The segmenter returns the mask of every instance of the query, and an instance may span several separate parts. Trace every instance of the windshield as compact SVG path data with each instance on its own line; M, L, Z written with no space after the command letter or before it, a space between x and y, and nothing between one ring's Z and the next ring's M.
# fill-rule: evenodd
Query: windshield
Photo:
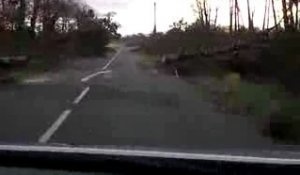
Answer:
M300 32L298 1L286 0L265 0L258 4L255 0L77 0L0 0L0 143L11 145L31 144L38 145L65 145L110 148L120 148L167 151L171 152L182 151L192 153L203 153L242 154L252 152L256 154L267 151L290 150L297 151L300 143L300 101L299 97L300 57Z

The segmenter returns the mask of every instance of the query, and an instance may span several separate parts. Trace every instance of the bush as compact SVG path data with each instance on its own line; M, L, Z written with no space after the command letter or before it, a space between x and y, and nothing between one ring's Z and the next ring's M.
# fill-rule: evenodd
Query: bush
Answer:
M23 55L28 53L30 49L31 43L32 45L32 39L31 39L28 31L1 31L0 34L0 56L15 55Z
M33 51L35 55L39 55L45 57L51 57L52 59L60 57L61 55L68 56L89 56L102 55L105 51L106 46L109 42L109 35L107 31L102 29L90 29L92 30L79 31L75 31L68 33L55 33L44 35L39 36L35 41L35 47Z
M96 55L103 54L104 51L106 46L109 42L109 34L106 30L102 29L94 30L96 29L92 30L84 31L79 31L75 33L77 39L75 43L76 43L76 49L80 55L85 56L91 56Z
M271 114L269 124L266 129L268 131L267 134L271 136L274 140L278 142L282 142L290 144L299 144L300 142L300 100L298 99L286 99L281 102L281 110L275 113Z
M262 72L266 75L277 79L287 87L290 91L294 92L299 93L300 83L299 85L300 79L300 33L298 32L294 33L283 33L274 39L270 41L270 46L262 51L260 62L260 68Z

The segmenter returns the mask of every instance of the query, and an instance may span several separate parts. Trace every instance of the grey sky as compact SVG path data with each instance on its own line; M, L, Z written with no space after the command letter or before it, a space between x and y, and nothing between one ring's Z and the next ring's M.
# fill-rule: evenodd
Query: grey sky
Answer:
M153 29L153 5L154 1L158 2L157 3L157 13L158 19L157 23L158 31L164 31L168 30L170 25L175 21L177 21L181 18L184 18L186 21L191 22L195 20L195 15L192 7L195 1L195 0L82 0L94 8L100 13L106 13L110 11L114 11L118 14L114 19L122 25L120 31L122 34L145 33L150 33ZM210 0L211 5L213 9L212 16L214 16L214 10L217 6L219 8L219 12L218 25L228 25L229 17L228 0ZM262 20L264 9L264 4L265 0L250 0L252 4L251 5L254 10L255 7L255 25L259 27L262 26ZM241 20L242 24L247 25L247 15L246 0L239 0L240 6L242 12L242 16ZM280 11L280 4L278 0L276 5Z

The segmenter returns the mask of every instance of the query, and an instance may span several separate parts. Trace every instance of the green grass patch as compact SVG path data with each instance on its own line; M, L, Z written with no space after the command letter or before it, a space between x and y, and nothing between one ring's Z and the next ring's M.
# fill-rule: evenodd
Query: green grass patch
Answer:
M121 47L121 43L118 41L112 41L106 46L113 49L116 50L117 50Z
M204 100L208 100L216 104L214 105L220 106L228 112L228 111L233 113L240 112L239 114L246 115L254 118L257 124L257 127L263 135L270 136L275 142L293 144L300 144L300 98L289 95L289 94L282 85L274 84L257 84L252 82L241 80L239 83L233 82L234 86L238 86L238 90L228 90L228 81L227 76L223 79L212 78L211 82L196 86L197 93L201 95Z
M238 96L239 100L242 105L243 106L248 108L248 112L252 115L257 116L266 116L270 115L273 109L272 108L272 103L275 101L281 101L284 97L284 93L282 89L278 86L277 85L261 84L257 84L249 82L243 81L242 81L238 92Z
M138 59L138 64L145 68L151 68L155 67L156 63L161 59L157 56L148 54L142 53L140 59L139 61Z
M234 81L223 80L226 78L213 78L212 81L207 84L203 85L203 84L196 87L197 93L205 100L211 100L226 108L229 110L242 111L247 113L247 115L255 116L259 117L268 116L273 112L274 101L280 103L283 101L288 101L285 94L284 89L277 85L269 84L257 84L250 82L242 80L232 80Z
M27 66L23 68L19 68L11 72L11 76L13 80L14 83L22 83L24 79L25 79L34 75L46 72L47 71L53 66L53 61L52 63L49 59L40 57L36 57L31 59Z

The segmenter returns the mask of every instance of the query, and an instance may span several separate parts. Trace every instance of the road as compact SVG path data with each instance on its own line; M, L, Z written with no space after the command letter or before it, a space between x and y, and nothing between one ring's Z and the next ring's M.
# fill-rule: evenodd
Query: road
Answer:
M0 87L0 139L1 143L26 144L63 144L74 145L107 146L138 147L168 149L187 149L192 150L207 149L257 149L270 147L272 143L270 139L260 136L254 124L246 117L215 112L211 104L202 100L195 92L195 87L179 78L169 75L163 75L149 69L143 69L137 64L141 56L137 53L131 52L129 48L123 46L116 55L106 59L99 59L85 60L74 65L51 74L52 78L57 80L38 83L32 83L20 85L6 85Z

